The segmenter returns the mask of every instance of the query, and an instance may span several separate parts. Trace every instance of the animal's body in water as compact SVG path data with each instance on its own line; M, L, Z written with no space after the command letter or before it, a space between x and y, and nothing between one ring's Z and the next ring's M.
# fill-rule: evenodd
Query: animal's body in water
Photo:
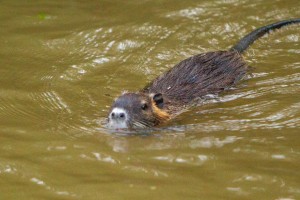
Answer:
M163 123L179 114L181 111L190 105L197 99L210 94L217 94L233 86L247 74L249 67L242 57L242 54L254 41L273 30L278 29L289 24L300 23L300 19L292 19L271 24L257 29L245 36L235 45L230 49L226 51L222 51L208 52L193 56L182 61L166 72L159 76L141 90L137 92L128 92L124 93L116 99L111 108L108 117L108 127L118 129L127 128L131 129L140 128L152 127Z

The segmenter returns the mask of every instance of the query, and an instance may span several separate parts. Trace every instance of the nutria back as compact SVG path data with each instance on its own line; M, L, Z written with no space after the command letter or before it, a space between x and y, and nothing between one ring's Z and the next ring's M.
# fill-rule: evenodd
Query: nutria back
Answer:
M180 62L171 69L155 79L141 91L145 93L161 93L165 100L165 109L168 109L168 103L176 106L187 105L196 98L210 94L216 94L226 89L231 87L246 74L248 67L247 65L238 52L234 51L217 51L215 52L209 52L193 56Z

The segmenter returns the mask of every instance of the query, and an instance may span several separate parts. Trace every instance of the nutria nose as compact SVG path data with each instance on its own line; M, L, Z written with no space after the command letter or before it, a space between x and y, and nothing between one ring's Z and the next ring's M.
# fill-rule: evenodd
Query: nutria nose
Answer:
M114 119L125 119L125 117L126 115L124 110L123 109L115 108L114 108L111 113L111 118Z

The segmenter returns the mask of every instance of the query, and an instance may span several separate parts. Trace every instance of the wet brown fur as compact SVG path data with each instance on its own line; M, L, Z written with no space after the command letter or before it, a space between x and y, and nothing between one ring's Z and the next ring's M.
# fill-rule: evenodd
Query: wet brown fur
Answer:
M233 86L238 81L244 77L248 69L247 65L240 54L235 51L219 51L215 52L210 52L197 55L182 61L168 71L156 78L141 91L144 93L162 93L164 101L164 106L162 109L170 115L173 115L180 111L187 106L197 98L210 94L217 94Z

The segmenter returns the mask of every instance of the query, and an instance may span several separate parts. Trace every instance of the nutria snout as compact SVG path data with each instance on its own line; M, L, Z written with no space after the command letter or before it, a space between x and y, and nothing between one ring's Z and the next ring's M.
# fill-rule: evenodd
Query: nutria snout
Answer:
M169 119L169 114L162 110L163 106L163 98L161 93L153 94L140 92L138 93L125 93L118 98L116 100L113 104L110 113L108 117L108 126L112 128L141 128L154 126L164 121Z
M125 92L115 100L110 110L108 117L108 127L113 128L142 128L155 126L165 122L179 114L186 108L190 106L194 100L209 94L217 94L234 85L245 76L249 68L243 59L241 54L256 40L271 31L293 23L300 23L300 19L293 19L275 23L256 29L244 37L228 51L219 51L204 53L185 59L166 72L155 79L144 88L138 92L134 93Z

